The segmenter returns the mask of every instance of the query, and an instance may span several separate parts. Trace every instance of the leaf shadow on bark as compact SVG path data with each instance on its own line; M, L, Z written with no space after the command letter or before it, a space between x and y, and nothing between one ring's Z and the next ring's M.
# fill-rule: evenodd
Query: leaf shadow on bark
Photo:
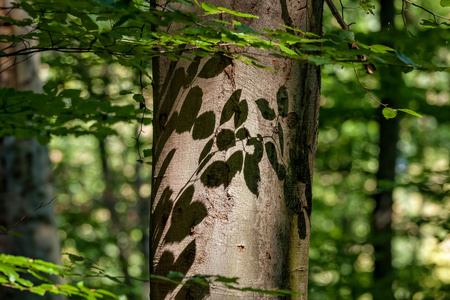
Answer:
M203 105L203 90L198 86L191 87L180 104L175 103L180 97L181 86L187 88L194 83L195 77L212 78L221 74L230 63L227 59L214 57L207 60L198 74L198 60L187 67L187 73L180 67L171 78L178 83L171 84L164 100L171 104L170 110L165 102L162 111L156 113L165 117L159 125L159 138L156 144L156 153L160 153L174 133L179 134L190 132L193 142L207 140L199 156L198 166L182 189L174 196L170 183L161 194L152 215L153 253L163 244L183 243L188 239L192 239L187 246L178 257L168 249L164 250L154 269L156 274L166 276L171 271L187 274L194 263L196 257L195 228L208 216L206 205L195 199L195 190L193 182L200 181L206 188L217 188L221 186L226 189L237 174L242 172L247 188L258 197L261 178L259 165L265 153L279 180L286 180L287 172L283 159L284 145L276 146L277 142L284 143L283 130L281 123L285 124L288 116L289 106L286 88L282 86L274 97L277 106L274 110L267 99L260 98L255 102L263 118L269 121L276 121L278 138L270 137L274 143L263 141L267 138L260 135L252 136L245 126L249 112L248 101L240 99L242 90L234 90L222 110L218 126L216 128L216 114L212 111L200 112ZM193 283L188 286L184 286L174 295L175 299L200 299L209 294L209 288ZM174 148L165 158L154 181L155 197L175 153ZM155 295L159 298L164 298L176 288L176 284L162 282L156 284ZM228 159L213 159L217 153L227 152ZM242 149L236 149L239 144L242 144ZM302 232L307 232L304 228L298 229ZM176 107L181 107L179 111L175 111ZM160 159L155 154L156 162ZM300 222L299 227L306 224Z
M171 271L186 274L192 266L195 260L196 252L196 245L195 240L192 240L180 254L176 260L173 253L169 251L164 251L161 256L157 265L154 270L154 274L158 275L165 276ZM175 289L178 285L178 284L165 281L155 281L152 286L151 293L151 299L165 299L167 295Z
M186 237L190 235L194 227L200 223L207 216L207 212L206 208L204 204L198 201L192 201L194 196L195 190L194 185L190 185L189 187L185 189L176 202L172 209L171 224L169 229L165 237L165 241L172 243L173 242L180 242Z
M200 112L203 105L203 90L198 86L190 87L193 83L196 76L207 79L215 77L223 72L225 68L231 63L231 59L221 56L215 56L208 60L199 72L200 58L196 58L187 68L181 67L177 68L177 63L171 63L170 68L170 76L167 77L159 94L163 96L160 101L161 105L155 110L155 117L158 121L155 125L155 133L157 137L155 141L154 158L155 162L163 160L153 180L153 199L159 198L151 214L152 250L153 256L157 253L161 243L169 245L175 243L183 243L188 240L190 242L178 256L169 247L161 249L162 254L152 269L152 273L166 277L170 271L188 274L196 258L196 241L193 235L195 226L202 222L207 215L206 206L201 202L195 200L195 186L189 182L175 195L170 183L164 187L164 191L159 195L158 194L170 166L178 149L174 148L165 155L163 151L174 134L190 133L194 141L199 141L210 138L201 154L203 158L199 160L199 168L202 162L204 168L214 155L211 151L214 141L211 137L214 133L216 122L216 114L212 111ZM212 164L210 175L214 173L223 174L225 176L209 176L208 182L214 185L218 183L228 185L230 170L233 174L237 173L236 169L242 167L242 161L239 167L239 155L230 163L234 166L232 170L228 167L221 166L217 169L217 164ZM200 299L209 294L209 287L200 287L194 284L181 288L175 296L176 299ZM166 281L154 281L151 291L152 298L164 300L178 285ZM228 148L233 145L235 137L233 132L226 132L223 136L223 147ZM187 91L187 95L183 99L181 95L184 87ZM245 115L245 105L240 108ZM181 98L182 103L176 103ZM229 171L223 172L223 168ZM231 136L232 142L228 140ZM180 107L179 112L176 107Z
M166 187L162 194L158 203L151 215L151 227L153 231L152 238L152 253L155 253L159 241L163 233L163 232L171 213L173 205L173 201L169 198L172 196L173 192L169 187Z

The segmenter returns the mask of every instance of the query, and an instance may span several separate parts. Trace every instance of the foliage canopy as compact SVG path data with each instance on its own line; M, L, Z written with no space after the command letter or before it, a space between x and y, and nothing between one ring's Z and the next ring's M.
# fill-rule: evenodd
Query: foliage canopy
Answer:
M223 55L241 60L264 69L271 69L270 66L262 66L257 59L262 49L275 58L289 57L296 60L321 65L332 64L354 68L362 68L364 64L399 66L408 70L417 69L433 71L449 71L449 66L438 66L416 57L410 58L401 50L378 44L368 45L356 40L353 32L348 29L322 37L284 25L278 25L277 29L255 30L245 24L247 18L257 17L198 1L180 0L169 1L164 4L151 4L147 1L131 1L91 0L75 1L53 0L46 1L31 0L21 1L3 9L7 12L0 22L27 28L24 34L0 36L0 43L4 45L0 51L0 58L13 60L17 63L31 55L41 52L64 53L74 53L81 59L87 59L92 53L110 63L114 62L134 69L142 76L150 77L149 71L151 57L163 55L173 60L184 59L192 60L193 56L204 57L214 55ZM50 82L44 86L44 92L40 94L4 89L0 90L1 108L0 135L13 135L19 137L37 137L41 143L47 143L51 135L56 136L93 134L100 138L116 133L110 125L120 122L140 121L144 124L151 123L151 115L145 104L146 97L143 84L140 91L121 91L120 95L134 94L132 98L139 103L119 105L111 101L98 102L83 98L78 89L64 90ZM18 20L8 16L17 8L23 8L30 17ZM394 117L397 111L385 108L386 117ZM363 1L361 8L370 13L372 6ZM181 4L196 8L195 12L180 9ZM358 49L348 50L348 44L357 43ZM360 60L363 55L368 59L365 63ZM436 25L449 26L445 21ZM410 110L402 110L407 113L416 114ZM225 14L225 19L216 17ZM430 23L424 20L424 26ZM444 0L441 5L447 5Z

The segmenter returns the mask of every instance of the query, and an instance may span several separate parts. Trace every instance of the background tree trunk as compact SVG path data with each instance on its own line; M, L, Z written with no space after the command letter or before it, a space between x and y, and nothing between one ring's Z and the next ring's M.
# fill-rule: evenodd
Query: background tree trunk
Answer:
M151 223L151 273L165 275L170 271L177 271L190 276L197 274L217 274L228 277L239 277L241 286L265 289L288 288L300 293L293 298L306 299L307 293L312 171L316 145L320 82L320 68L312 65L300 64L288 59L278 59L259 52L258 57L263 65L275 68L278 72L264 71L241 62L218 56L206 59L195 58L192 62L173 62L163 58L154 60L154 160ZM259 19L238 20L254 28L280 29L282 24L321 34L322 1L230 1L207 1L214 5L257 15ZM151 299L262 299L263 295L244 293L228 289L216 284L206 287L195 285L184 287L156 281L151 287ZM224 20L229 20L229 16L223 15ZM240 52L245 49L229 49Z
M51 167L46 146L41 145L34 139L16 139L12 137L0 137L0 225L8 228L15 224L21 217L34 210L42 204L51 201L54 196ZM60 264L60 249L53 205L51 204L36 211L12 230L21 233L25 236L20 238L10 234L0 236L0 253L4 253L44 260ZM39 56L28 57L20 56L18 57L1 59L0 87L14 88L18 90L32 90L36 92L41 92L41 84L37 74L39 62ZM9 300L16 299L25 299L29 300L38 299L63 299L62 295L52 295L48 293L44 296L33 294L4 287L0 287L0 298ZM17 9L2 9L1 14L18 19L25 18L24 12ZM23 34L22 30L3 23L0 27L1 34ZM1 8L12 7L12 1L0 1ZM14 51L23 46L19 45L8 50Z
M393 193L396 172L397 146L399 139L399 117L387 120L383 117L380 109L379 120L379 146L380 150L379 159L379 168L376 175L379 192L375 195L376 205L373 214L372 225L373 241L375 257L374 272L374 299L389 299L393 298L392 284L394 277L392 265L392 257L391 248L393 232L392 227L392 215ZM393 67L388 68L384 67L379 69L382 95L381 102L389 104L390 107L399 107L403 82L400 69ZM388 38L383 42L387 45L392 44L392 37L395 33L395 10L393 1L387 0L382 0L380 3L380 22L383 35Z

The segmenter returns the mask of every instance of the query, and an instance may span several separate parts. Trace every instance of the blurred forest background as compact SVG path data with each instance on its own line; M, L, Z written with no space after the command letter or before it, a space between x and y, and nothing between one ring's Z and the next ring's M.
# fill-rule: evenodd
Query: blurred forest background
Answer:
M395 107L408 107L422 114L423 119L404 114L386 122L380 115L380 106L366 94L352 70L328 65L323 68L319 142L315 166L310 261L310 299L375 299L385 291L387 300L392 287L394 299L450 299L450 236L449 232L450 200L449 160L450 154L450 74L380 69L372 75L358 75L376 98ZM140 125L125 122L116 128L120 134L102 140L92 136L54 138L50 144L50 158L52 162L57 196L55 202L62 252L80 255L90 262L94 270L100 269L124 283L108 278L89 277L89 272L81 270L88 278L67 278L76 281L85 280L87 286L107 289L126 299L148 299L148 283L139 279L148 279L148 217L151 188L151 157L139 162L142 150L152 148L152 128L144 125L139 141L140 155L136 147L136 137L141 130ZM103 101L108 98L119 103L134 103L130 95L120 95L121 90L140 91L139 74L118 64L109 64L89 54L74 55L50 53L42 55L41 76L44 81L66 89L83 89L81 97ZM406 33L401 14L394 14L395 23L380 26L380 4L375 2L375 15L366 15L362 9L346 9L344 17L348 23L356 22L351 28L358 33L357 38L367 44L392 43L408 54L408 49L426 55L437 65L450 65L449 30L419 26L420 19L430 17L419 9L408 6L408 27L415 36ZM392 213L392 223L386 231L376 231L377 196L393 194ZM324 22L326 35L335 32L339 28L326 7ZM450 15L434 1L414 1L444 15ZM381 161L379 151L387 147L390 158ZM375 272L376 261L383 262L385 270ZM358 1L345 1L346 6L358 6ZM382 170L393 170L393 179L384 174ZM396 11L401 11L401 1L395 1ZM63 263L70 264L69 256L63 255ZM150 82L146 82L147 92L151 98Z

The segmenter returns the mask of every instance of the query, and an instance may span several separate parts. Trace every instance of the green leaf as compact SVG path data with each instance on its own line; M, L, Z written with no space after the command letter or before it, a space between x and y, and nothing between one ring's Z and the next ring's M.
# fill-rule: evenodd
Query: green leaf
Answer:
M133 94L133 92L131 91L126 90L122 90L122 92L121 90L119 94L122 95Z
M84 257L69 253L62 253L68 255L69 258L72 264L73 263L80 262L85 260L85 258Z
M29 291L33 293L37 294L41 296L44 296L46 292L46 290L38 286L39 287L31 287Z
M398 109L396 110L401 111L420 118L422 119L423 118L422 115L421 115L414 111L410 109Z
M21 278L17 278L17 282L26 287L32 287L34 285L31 281Z
M207 14L218 14L222 12L219 9L212 5L205 2L204 1L201 5L201 6L204 10L208 12Z
M3 283L9 283L9 280L4 276L0 274L0 284Z
M19 275L14 269L14 268L9 265L2 263L0 263L0 272L4 273L7 276L10 283L14 283L19 277Z
M422 19L422 22L419 24L423 27L428 28L435 28L439 27L440 24L435 21L436 20L430 19Z
M259 17L251 14L243 13L236 11L230 10L226 8L222 7L217 7L217 9L221 10L223 12L230 13L228 14L234 15L240 17L250 18L254 18L259 19Z
M144 152L143 153L144 157L151 157L152 155L152 149L146 149L142 151Z
M238 282L239 278L237 277L231 277L217 276L217 278L213 281L217 282L226 283L233 283L238 284Z
M388 51L396 51L390 47L384 45L376 44L375 45L369 46L369 49L374 52L376 53L380 53L385 54L383 53L388 53Z
M339 32L339 37L340 37L346 42L353 42L355 40L355 36L354 32L348 29L347 29Z
M414 66L415 67L419 67L421 66L415 63L408 57L398 48L396 48L396 55L398 58L400 60L405 63L405 64Z
M298 54L294 51L285 46L280 44L279 46L282 51L291 56L298 56Z
M142 95L140 94L135 94L134 93L133 98L136 102L144 102L144 99Z
M322 57L323 56L308 55L307 58L307 60L312 62L316 64L316 65L329 64L332 62L328 60Z
M255 34L255 35L259 33L250 27L242 24L242 23L235 20L232 20L233 24L235 24L235 27L239 30L243 32L248 33Z
M47 283L53 282L50 279L32 270L29 269L26 271L38 279L44 282L49 282Z
M282 289L276 290L270 290L256 289L248 287L243 287L245 288L234 288L242 291L252 292L262 294L266 294L270 295L279 296L293 295L297 294L296 292L288 290L280 290ZM229 288L233 288L234 287L232 287L228 285Z
M450 7L450 0L441 0L440 3L441 6L444 7Z
M374 15L374 13L373 9L375 9L375 6L372 4L371 4L369 0L364 0L366 1L359 1L359 3L364 10L366 14L370 14Z
M22 233L18 232L9 231L8 233L20 238L24 238L24 235Z
M387 108L385 107L382 111L383 116L387 119L395 118L397 116L397 112L396 109Z

